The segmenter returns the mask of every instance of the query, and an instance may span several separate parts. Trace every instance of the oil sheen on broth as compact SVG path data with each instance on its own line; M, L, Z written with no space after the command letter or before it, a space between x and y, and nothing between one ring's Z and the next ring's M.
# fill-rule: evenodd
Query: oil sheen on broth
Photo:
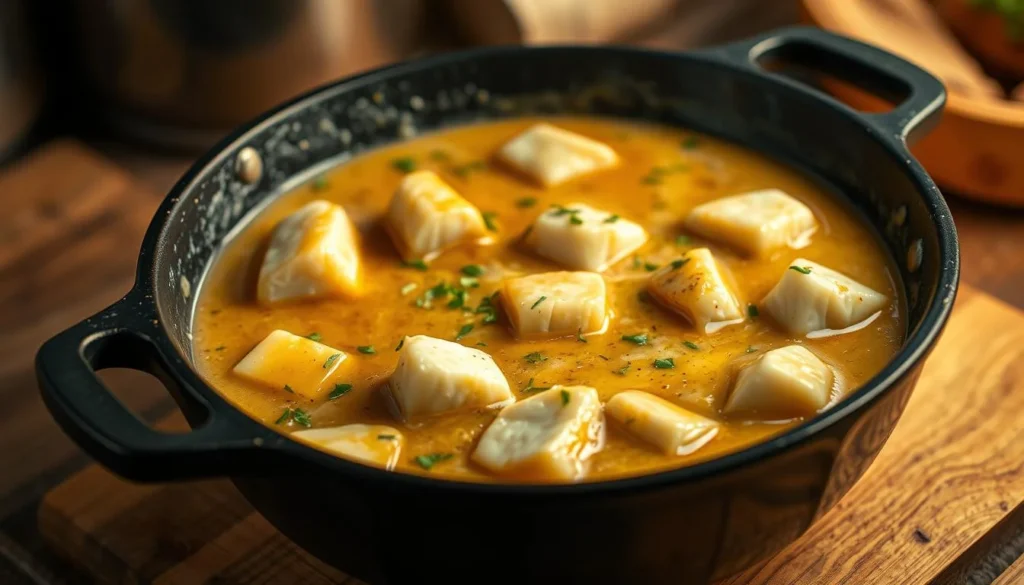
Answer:
M902 302L890 260L867 225L840 201L804 176L751 151L685 130L605 119L560 117L547 119L521 119L457 127L363 154L283 196L255 218L221 253L201 289L194 324L194 362L209 384L247 414L282 433L360 424L355 442L380 441L387 455L365 455L396 471L475 481L593 481L685 466L747 447L781 432L822 408L806 402L815 385L827 384L828 405L879 372L903 342ZM562 454L562 473L549 461L503 473L500 459L517 449L537 448L539 430L528 428L530 413L510 420L479 445L503 406L468 408L399 420L387 388L408 336L428 336L485 352L504 376L517 405L534 399L538 416L569 417L570 407L591 413L589 422L547 420L549 431L564 423L569 437L604 439ZM505 304L513 302L505 279L554 272L582 271L557 239L543 255L528 229L544 213L555 231L577 228L581 218L610 226L633 221L647 231L646 242L598 272L606 289L608 322L603 333L580 328L551 339L523 334L519 340ZM356 227L362 274L359 297L333 293L309 301L260 303L257 281L275 225L315 199L340 204ZM410 173L429 169L482 213L484 242L455 245L423 263L399 248L385 224L391 197ZM549 186L497 154L510 141L541 122L608 145L619 162ZM720 214L694 220L693 208L726 197L776 188L810 209L816 229L802 240L761 248ZM345 353L317 394L297 393L287 377L292 370L286 352L266 358L279 377L261 381L235 373L236 365L274 330L287 331ZM710 260L739 308L740 318L692 286L671 288ZM644 406L652 394L696 416L693 428ZM689 304L703 302L730 324L704 326ZM324 374L324 354L300 354ZM828 276L829 268L856 282L806 280ZM781 213L761 192L755 202L770 214ZM599 211L592 217L566 206L577 202ZM701 434L701 421L713 423L718 432ZM809 332L816 315L826 331ZM630 389L645 392L625 395L609 406L611 398ZM777 224L765 220L762 231L768 237ZM771 350L789 347L768 360L758 361ZM526 150L526 158L558 149ZM868 296L849 296L860 283ZM528 313L536 301L530 299L519 308ZM843 331L852 315L862 321Z

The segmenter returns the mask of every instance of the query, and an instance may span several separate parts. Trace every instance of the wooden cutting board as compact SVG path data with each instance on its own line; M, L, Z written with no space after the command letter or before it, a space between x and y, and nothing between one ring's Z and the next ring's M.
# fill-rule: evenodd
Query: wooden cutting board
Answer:
M1024 313L967 286L962 290L949 327L929 362L898 426L868 472L843 500L795 543L759 568L725 581L729 584L825 584L898 583L906 585L961 582L969 574L973 582L988 583L1002 572L1000 585L1015 583L1024 573L1021 560L1014 564L1024 526ZM124 482L94 464L51 491L43 501L38 514L39 529L52 546L103 584L150 583L163 585L328 584L351 583L355 581L306 554L269 525L225 480L165 485L141 485ZM167 425L182 426L177 418Z

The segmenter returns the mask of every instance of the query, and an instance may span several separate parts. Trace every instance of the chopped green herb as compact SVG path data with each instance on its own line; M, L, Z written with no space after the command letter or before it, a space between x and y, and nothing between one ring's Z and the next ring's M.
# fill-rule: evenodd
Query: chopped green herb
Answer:
M635 269L639 269L642 265L642 263L638 255L634 254L632 258L632 268Z
M624 335L620 338L624 341L627 341L642 346L647 344L648 340L647 334L633 334L631 335Z
M225 350L226 348L226 346L222 345L220 345L215 348L215 351L220 352Z
M745 352L746 353L750 354L758 351L758 349L752 346L748 346L748 347Z
M598 357L603 360L605 361L609 361L611 359L606 356L602 355L599 354Z
M404 345L405 338L404 336L396 346L394 350L396 352L401 350Z
M482 342L478 342L474 345L482 347L486 347L487 345L486 343Z
M292 420L296 423L304 427L308 428L312 426L311 416L301 408L295 408L292 413Z
M414 458L414 461L422 468L429 471L434 465L448 460L452 458L454 454L448 453L431 453L433 454L420 455Z
M522 390L522 392L527 393L537 392L547 390L552 388L551 386L543 387L538 387L533 385L534 381L534 378L530 378L526 385Z
M625 376L631 365L628 361L627 364L621 368L618 368L620 369L614 371L614 373L621 376Z
M657 369L674 369L674 358L665 358L663 359L654 359L653 366Z
M452 172L461 178L466 178L473 172L485 170L487 166L486 162L482 161L473 161L462 165L457 166L452 169Z
M791 266L788 269L793 270L806 275L811 273L811 267Z
M658 185L662 183L662 179L660 175L652 174L648 174L641 179L642 183L646 185Z
M568 391L564 389L560 391L561 402L563 407L568 405L571 397Z
M577 215L574 214L569 217L569 221L570 225L581 225L584 223L582 219Z
M691 150L696 149L699 145L699 139L694 136L689 136L682 141L681 145L684 150Z
M311 184L313 191L322 191L326 189L328 185L327 179L325 175L318 175L312 180Z
M457 333L455 339L456 341L460 340L467 335L474 329L474 325L470 323L471 324L466 324L461 327Z
M548 297L541 295L538 299L531 307L531 310L536 308Z
M358 346L357 349L360 353L368 355L376 354L376 351L373 345L366 346Z
M290 385L286 384L285 384L283 388L286 392L290 393L294 393L294 391Z
M313 332L306 336L309 339L315 342L320 342L322 338L321 334L318 332Z
M538 202L537 198L533 197L524 197L516 200L515 204L517 208L523 209L533 207Z
M292 416L293 412L291 408L286 407L278 419L275 420L275 425L279 425L289 420Z
M447 162L450 158L449 154L441 149L436 149L429 152L429 158L434 161L441 162Z
M691 258L684 258L675 260L670 263L672 270L677 270L689 262Z
M416 170L417 166L415 160L410 157L403 157L401 158L393 159L391 164L393 168L404 173L410 173Z
M340 384L335 384L335 386L331 393L328 395L328 399L332 401L344 395L349 392L352 388L352 384L338 383Z
M532 364L536 364L547 360L548 358L544 356L541 352L532 352L525 355L524 358L528 363Z
M652 272L658 269L659 265L649 262L645 262L644 267L646 271L651 272Z
M621 217L617 214L613 214L604 219L602 223L613 223L617 222L620 218Z
M420 271L424 271L428 270L428 266L421 258L416 260L408 261L402 261L402 266L415 269Z
M401 295L405 296L417 288L418 285L415 283L408 283L404 284L400 290Z
M377 437L378 440L395 440L397 436L390 434L379 434Z
M579 209L575 209L567 208L558 204L554 204L552 207L551 215L555 217L560 217L566 215L574 215L579 213L581 211Z
M471 277L477 277L481 276L486 272L482 266L474 264L469 265L463 266L460 270L462 274Z
M682 246L689 245L692 243L692 239L686 235L678 235L675 239L675 245Z
M699 346L695 343L687 340L683 342L683 345L688 348L692 350L700 350Z
M482 216L486 229L493 232L497 232L498 230L497 224L494 222L498 214L495 212L482 212Z
M759 310L756 304L749 304L747 308L747 312L750 318L757 318L759 315Z
M582 335L582 328L578 329L576 340L582 343L587 343L587 341Z
M464 307L468 298L468 292L465 290L457 290L453 292L452 299L448 302L447 306L451 309L455 309Z
M497 322L498 316L497 309L494 302L497 292L492 295L481 299L481 302L474 312L477 314L484 314L482 321L485 324L489 324Z
M460 285L464 288L475 288L479 287L479 281L476 277L463 276L459 278Z
M341 353L335 353L327 358L323 365L323 369L328 369L341 357Z

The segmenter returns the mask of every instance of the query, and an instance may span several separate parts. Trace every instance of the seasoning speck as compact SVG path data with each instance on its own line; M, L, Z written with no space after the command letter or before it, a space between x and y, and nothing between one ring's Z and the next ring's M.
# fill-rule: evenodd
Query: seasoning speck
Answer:
M422 260L418 259L417 260L407 261L402 261L402 266L415 269L421 271L425 271L428 269L428 265Z
M392 167L404 173L410 173L416 170L417 166L415 160L410 157L403 157L392 160Z
M474 326L473 324L464 324L459 330L456 335L455 339L456 341L460 340L467 335L473 330Z
M683 342L683 345L688 348L695 351L700 349L700 347L695 343L691 341L688 340Z
M528 363L533 364L539 363L549 359L539 352L532 352L525 355L524 358Z
M620 338L624 341L627 341L641 346L646 345L648 341L648 337L647 334L634 334L630 335L624 335Z
M654 359L653 366L657 369L674 369L674 358L665 358L663 359Z
M414 458L414 460L422 469L429 470L435 465L453 458L453 454L449 453L431 453L433 454L420 455Z

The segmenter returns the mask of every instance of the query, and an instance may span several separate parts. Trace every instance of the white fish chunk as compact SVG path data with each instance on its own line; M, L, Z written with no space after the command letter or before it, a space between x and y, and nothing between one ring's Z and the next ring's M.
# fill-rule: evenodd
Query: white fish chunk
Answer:
M399 361L389 380L388 390L401 419L408 421L415 418L474 408L497 408L515 401L506 378L492 358L482 351L453 342L422 335L406 337L399 353Z
M447 184L435 172L423 170L410 173L404 177L392 198L387 213L387 228L400 255L406 260L430 260L449 248L469 243L486 244L493 241L488 232L483 218L479 210Z
M800 345L792 345L769 351L739 371L724 408L726 415L765 420L780 420L812 415L824 408L830 399L834 378L833 370L809 350Z
M547 272L506 279L503 283L501 291L501 303L507 313L516 337L523 339L540 339L576 335L590 335L604 332L608 323L607 299L605 282L599 274L588 272Z
M404 444L404 437L400 431L392 427L384 425L351 424L342 426L294 431L291 436L313 444L330 453L390 470L397 464Z
M685 318L705 333L712 333L726 326L742 322L744 315L738 300L727 284L722 271L710 250L706 248L696 248L685 253L682 258L671 261L653 273L648 284L648 291L656 301Z
M260 270L257 289L257 298L261 303L270 304L287 301L327 297L359 296L361 288L361 267L357 232L342 206L321 200L315 200L305 205L281 221L274 230Z
M763 256L783 247L800 248L805 246L819 224L809 207L790 195L778 189L767 189L722 198L694 207L687 216L684 223L687 229L709 239L721 242L750 255Z
M483 434L472 455L473 461L498 475L529 481L569 481L581 479L586 475L589 458L603 447L605 436L604 418L598 393L594 388L583 386L556 386L505 408Z
M610 146L586 137L545 123L540 123L531 127L508 142L499 150L498 157L507 164L546 187L554 186L586 174L616 166L620 158Z
M570 269L601 272L642 246L648 240L648 234L639 224L606 211L597 209L582 203L570 203L563 207L555 207L541 214L534 222L525 242L539 255L554 261Z
M619 422L628 432L653 445L667 455L679 456L692 454L712 440L719 432L719 422L689 411L667 400L646 392L635 390L619 392L608 401L605 408L607 416Z
M806 259L798 258L792 262L779 281L763 300L763 305L771 316L787 331L794 335L802 335L826 329L839 330L847 328L867 319L887 305L888 297L838 272Z
M323 344L282 330L275 330L250 351L232 370L236 375L278 391L293 393L309 399L316 399L325 392L333 375L346 361L348 357L346 353Z

